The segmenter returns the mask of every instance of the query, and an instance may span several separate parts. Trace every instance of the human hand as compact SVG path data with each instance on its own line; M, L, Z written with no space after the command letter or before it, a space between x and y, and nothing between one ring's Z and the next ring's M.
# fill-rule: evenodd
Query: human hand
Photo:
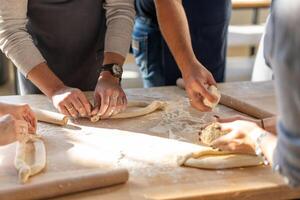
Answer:
M22 120L16 120L13 116L13 115L8 114L1 117L0 118L0 145L4 145L9 144L16 141L17 140L22 137L23 134L28 134L28 124L26 121Z
M56 109L57 109L62 113L68 116L70 116L74 118L83 117L87 117L91 115L91 105L90 103L82 91L76 88L66 87L68 86L63 86L55 91L51 98L52 102Z
M92 112L92 115L97 115L101 117L103 119L108 118L126 109L127 105L127 100L126 95L121 87L119 83L119 79L112 76L109 72L103 71L105 72L102 72L98 80L94 93L94 101L95 103L94 108Z
M219 138L212 142L212 146L216 148L220 149L224 151L228 151L238 153L255 154L255 148L256 144L255 143L260 135L265 132L264 130L260 128L257 124L252 122L240 120L236 121L227 123L221 123L221 129L225 131L230 131L229 133Z
M190 102L192 106L199 110L204 112L211 111L211 108L206 106L203 102L205 98L209 100L211 102L215 102L219 99L217 97L213 95L208 91L208 87L211 85L215 85L216 87L216 83L211 73L202 65L198 61L190 65L193 67L187 68L190 70L187 70L182 73L186 91L189 98L190 98Z
M4 115L9 114L14 118L17 120L21 120L27 122L28 129L29 133L35 133L37 128L37 120L35 115L29 105L25 104L20 105L12 104L1 103L0 105L1 107L1 114Z

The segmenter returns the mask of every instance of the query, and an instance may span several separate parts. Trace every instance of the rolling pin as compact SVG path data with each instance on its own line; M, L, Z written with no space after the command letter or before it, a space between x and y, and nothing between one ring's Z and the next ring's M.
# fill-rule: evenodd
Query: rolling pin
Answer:
M257 107L245 102L239 100L228 95L222 93L222 91L221 90L221 95L220 104L221 104L228 107L250 116L253 117L260 119L268 118L274 116L273 114L269 112ZM184 89L185 89L185 85L183 79L179 78L181 79L177 79L176 83L179 88Z
M102 170L92 170L79 171L77 175L75 172L70 177L66 177L48 181L36 183L29 183L24 185L20 185L10 188L0 188L0 199L19 200L25 200L46 199L74 193L116 185L124 183L128 180L129 176L127 169L117 169L115 170L104 171Z
M45 110L34 108L32 109L36 116L38 121L46 122L49 123L64 126L66 125L68 121L68 117L65 115L58 113Z

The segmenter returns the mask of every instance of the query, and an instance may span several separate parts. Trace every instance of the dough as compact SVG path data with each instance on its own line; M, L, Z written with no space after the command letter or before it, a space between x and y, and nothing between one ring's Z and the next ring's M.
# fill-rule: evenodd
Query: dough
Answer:
M217 88L213 85L210 85L208 89L210 93L211 93L219 99L214 103L210 102L209 100L205 98L203 101L204 104L209 107L213 109L217 106L221 98L221 95Z
M30 134L25 134L25 137L20 141L17 144L15 160L15 166L19 173L19 180L21 183L25 183L28 181L29 177L37 174L43 170L45 168L46 164L46 152L44 143L40 137L36 135ZM33 159L32 163L27 160L32 157L33 157Z
M205 144L208 145L209 145L216 139L230 132L231 131L222 131L221 128L220 123L212 123L200 132L199 137L200 135L200 141Z
M191 167L206 169L225 169L232 168L247 167L261 165L263 164L263 159L257 156L251 155L234 154L230 154L226 155L215 155L211 156L211 155L204 156L200 158L190 158L185 161L184 166Z
M263 158L260 157L255 155L241 154L234 154L229 152L225 152L217 150L211 148L207 148L209 149L198 151L200 152L194 152L185 156L181 157L178 159L178 163L180 166L184 166L197 168L204 169L222 169L235 168L255 166L262 165L264 162Z
M133 101L128 103L127 108L125 111L112 116L110 119L121 119L137 117L149 114L157 110L165 109L164 108L166 104L164 102L160 101L153 101L153 102L149 104L145 102L135 101ZM100 121L101 117L96 115L96 116L91 117L90 121L95 122ZM133 108L135 109L130 109Z

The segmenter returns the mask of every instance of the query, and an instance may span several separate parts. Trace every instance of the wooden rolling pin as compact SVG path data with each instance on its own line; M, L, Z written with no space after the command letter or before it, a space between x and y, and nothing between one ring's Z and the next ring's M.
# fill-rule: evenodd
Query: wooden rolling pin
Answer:
M220 104L221 104L228 107L250 116L253 117L260 119L268 118L274 116L273 114L269 112L257 107L245 102L239 100L228 95L222 93L222 91L221 90L221 95ZM176 83L179 88L185 89L185 85L183 79L178 79Z
M38 121L46 122L49 123L64 126L66 125L68 121L68 117L65 115L58 113L45 110L34 108L32 109L36 116Z
M35 183L30 183L11 188L0 188L0 199L19 200L30 200L52 198L68 194L106 187L124 183L128 180L129 175L127 169L118 169L116 170L105 171L101 170L92 170L79 171L78 174L75 172L69 177L65 177L58 179L43 182Z

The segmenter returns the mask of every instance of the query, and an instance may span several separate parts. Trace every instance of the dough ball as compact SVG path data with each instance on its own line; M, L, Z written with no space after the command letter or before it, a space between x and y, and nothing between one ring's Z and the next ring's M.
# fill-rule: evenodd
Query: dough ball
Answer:
M216 107L220 100L221 96L221 95L217 88L213 85L210 85L208 89L210 93L217 97L219 99L214 103L210 102L209 100L205 98L203 101L204 104L209 107L213 109Z
M208 126L200 132L200 138L201 142L207 145L210 145L213 141L222 136L225 135L231 131L223 131L222 132L220 123L212 123L212 124Z

